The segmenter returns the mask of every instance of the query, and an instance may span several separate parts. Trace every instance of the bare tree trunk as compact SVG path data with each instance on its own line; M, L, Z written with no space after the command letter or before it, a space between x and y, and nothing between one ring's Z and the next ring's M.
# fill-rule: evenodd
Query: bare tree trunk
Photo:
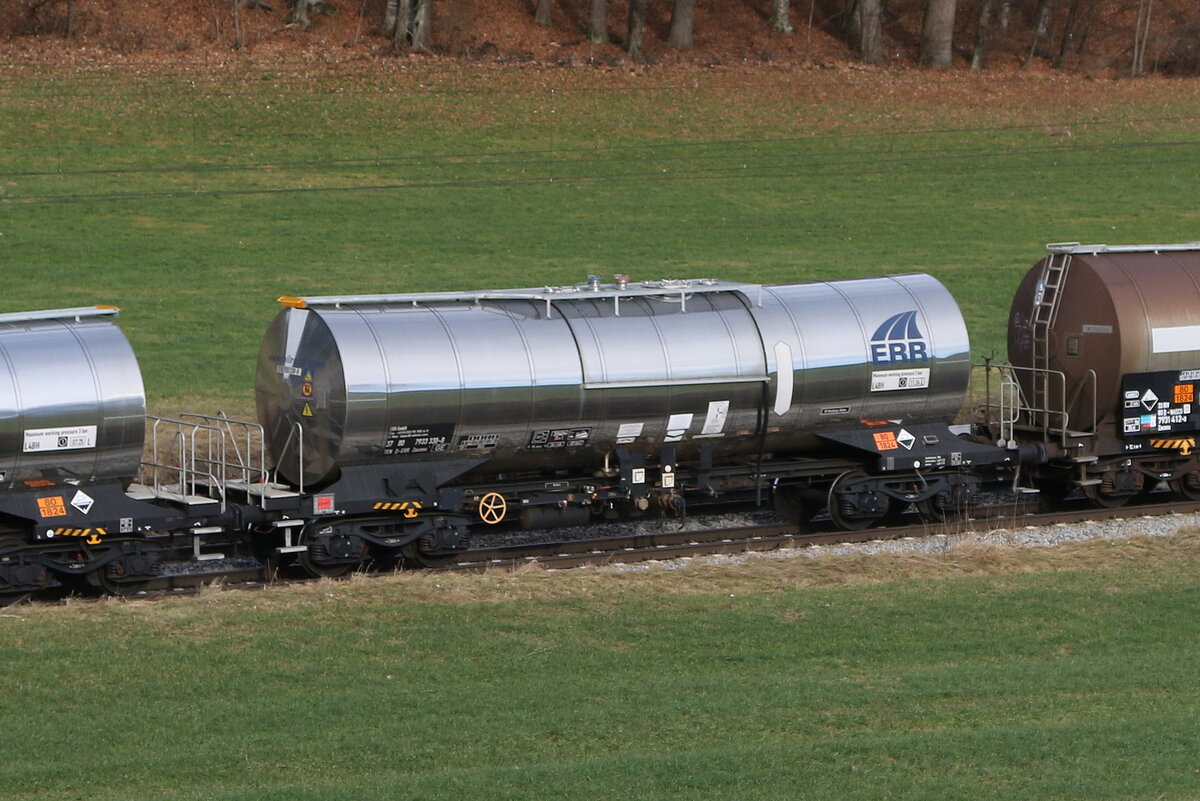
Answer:
M815 13L815 4L816 0L810 0L810 11L808 16L806 42L805 55L806 60L810 57L812 49L813 39L813 24Z
M535 12L535 23L540 25L547 26L552 25L551 16L552 4L552 0L538 0Z
M1002 32L1007 32L1009 28L1011 12L1011 0L1001 0L997 23L997 25Z
M847 9L846 16L849 42L852 48L858 51L863 62L869 64L878 64L883 62L881 25L882 5L881 0L850 0Z
M1140 77L1144 75L1145 52L1149 37L1150 22L1153 5L1153 0L1139 0L1138 15L1136 24L1132 67L1131 71L1132 77Z
M882 27L881 23L882 9L882 0L859 0L856 6L857 26L860 37L859 45L860 55L865 64L879 64L883 62L882 47Z
M605 44L609 42L607 24L607 0L591 0L589 22L589 41L594 44Z
M628 29L626 49L627 55L632 59L638 61L644 60L644 55L642 47L645 29L645 19L647 4L647 0L629 0Z
M383 26L384 35L394 37L397 19L398 5L398 0L387 0L385 8L385 14Z
M75 35L75 4L74 0L67 0L66 39L73 39Z
M940 69L950 69L953 63L953 40L956 0L927 0L921 40L921 63L925 66Z
M416 0L416 12L411 36L413 48L428 50L431 36L430 31L432 11L432 0Z
M694 44L694 6L695 0L674 0L668 43L671 47L682 48L691 48Z
M287 24L295 25L306 31L312 29L312 24L308 16L309 9L312 4L312 0L294 0L291 11L286 20ZM240 0L234 0L235 6L240 4Z
M1081 10L1084 5L1084 0L1070 0L1067 19L1062 35L1057 55L1054 60L1054 68L1062 69L1070 46L1074 40L1076 29L1078 25Z
M794 31L789 19L789 8L790 0L772 0L769 22L770 28L775 31L786 34L791 35Z
M858 0L846 0L843 17L847 35L847 42L852 50L859 51L861 42L861 20L858 8Z
M971 70L976 71L982 71L986 66L986 54L991 12L995 0L983 0L978 20L975 44L971 61Z
M235 50L240 50L244 45L243 36L240 21L240 12L241 0L232 0L233 7L234 29L235 37L233 46Z
M1048 31L1050 19L1053 13L1056 2L1056 0L1038 0L1033 20L1032 28L1036 38L1045 37Z
M1045 36L1049 28L1050 19L1054 10L1055 0L1039 0L1035 13L1032 27L1034 36L1030 49L1023 64L1023 68L1028 68L1036 54L1040 39Z
M1077 53L1082 60L1085 54L1088 38L1094 21L1099 3L1094 1L1089 3L1086 16L1083 25L1083 29L1079 39L1079 44L1077 49Z
M393 45L397 51L404 52L408 49L410 40L413 5L413 0L396 0L396 17L395 26L392 32Z

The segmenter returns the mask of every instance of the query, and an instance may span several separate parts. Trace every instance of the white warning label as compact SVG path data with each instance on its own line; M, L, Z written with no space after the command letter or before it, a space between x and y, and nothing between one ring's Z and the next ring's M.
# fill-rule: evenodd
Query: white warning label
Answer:
M23 451L27 453L50 451L82 449L95 448L97 427L92 425L63 428L29 429L24 431Z
M922 389L929 387L929 368L919 368L917 369L903 369L880 371L873 371L871 375L871 392L882 391Z
M728 414L730 402L727 399L722 401L714 401L709 403L707 414L700 434L707 436L718 435L723 431Z

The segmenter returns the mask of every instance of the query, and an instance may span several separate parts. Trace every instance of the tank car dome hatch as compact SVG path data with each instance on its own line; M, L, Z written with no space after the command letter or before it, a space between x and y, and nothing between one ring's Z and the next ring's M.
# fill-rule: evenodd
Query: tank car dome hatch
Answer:
M82 481L114 479L128 485L140 466L145 428L145 399L142 378L135 354L121 330L111 321L119 310L111 307L88 307L6 314L0 314L0 491L29 481L75 479Z
M1071 243L1047 246L1052 253L1029 270L1016 292L1011 309L1008 336L1009 362L1018 367L1057 371L1064 374L1070 420L1081 425L1092 420L1092 393L1081 389L1094 370L1096 416L1100 423L1121 408L1122 377L1128 374L1196 368L1200 358L1200 325L1196 324L1200 300L1200 243L1122 247ZM1062 388L1052 382L1043 401L1055 409L1063 406ZM1036 390L1028 372L1017 375L1028 399Z
M705 279L635 282L621 275L615 283L458 293L289 298L262 340L256 380L258 415L280 476L294 484L319 485L335 478L340 467L393 460L480 459L491 473L585 468L599 464L619 447L656 454L667 448L679 459L695 458L704 445L718 450L722 459L765 452L794 453L819 447L821 431L874 419L901 419L913 423L951 420L960 409L970 373L968 337L960 310L945 287L930 276L917 274L836 282L764 286Z

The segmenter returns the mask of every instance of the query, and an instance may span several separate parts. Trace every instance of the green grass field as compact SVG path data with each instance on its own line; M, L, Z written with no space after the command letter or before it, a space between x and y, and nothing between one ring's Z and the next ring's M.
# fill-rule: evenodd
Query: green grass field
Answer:
M967 551L936 556L761 560L745 565L615 575L592 571L454 576L410 575L181 599L9 609L0 617L0 704L7 730L0 781L10 799L169 800L565 799L1022 799L1194 799L1200 780L1196 644L1200 634L1200 539L1193 536L1037 551Z
M1197 659L1200 544L1192 537L1036 553L777 563L643 575L408 576L174 600L6 609L0 617L0 710L5 740L0 778L5 798L45 801L329 799L1193 799L1200 796ZM965 307L977 355L1002 354L1008 296L1049 241L1130 243L1199 240L1195 188L1200 169L1198 82L1099 82L1068 78L803 70L520 70L399 63L370 74L240 69L194 73L7 69L0 87L0 311L113 302L143 364L152 411L252 411L253 363L277 296L527 286L576 282L589 273L779 282L922 270L943 278Z
M161 411L216 405L247 413L257 344L279 296L534 286L626 272L637 278L712 276L775 283L927 269L946 281L965 308L978 355L1002 354L1008 296L1047 241L1170 242L1197 239L1197 209L1190 199L1200 167L1200 94L1193 82L1098 83L1079 79L936 77L913 74L785 72L522 70L434 65L368 75L343 73L51 73L15 68L0 89L0 233L7 280L0 310L115 302L143 363L151 406Z

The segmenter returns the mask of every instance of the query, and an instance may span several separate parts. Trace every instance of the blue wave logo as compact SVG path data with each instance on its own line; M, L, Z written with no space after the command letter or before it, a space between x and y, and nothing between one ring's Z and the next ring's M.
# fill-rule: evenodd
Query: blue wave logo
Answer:
M911 310L898 313L886 319L876 330L870 340L871 361L875 364L883 364L909 362L924 362L929 360L928 345L917 326L917 311Z

